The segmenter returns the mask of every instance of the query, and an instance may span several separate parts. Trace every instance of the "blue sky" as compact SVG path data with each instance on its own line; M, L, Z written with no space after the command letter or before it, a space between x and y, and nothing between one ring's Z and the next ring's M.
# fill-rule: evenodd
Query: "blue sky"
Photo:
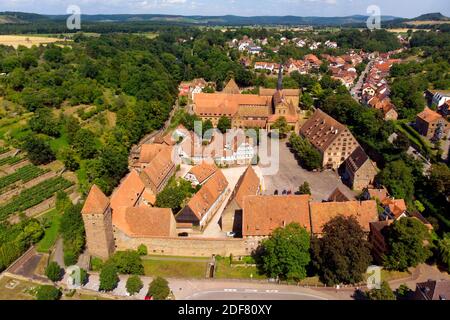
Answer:
M450 17L450 0L445 0L0 0L0 11L20 11L47 14L65 14L69 5L78 5L83 13L87 14L140 13L157 13L191 15L221 15L230 14L247 16L262 15L285 15L308 16L342 16L356 14L366 14L368 5L379 5L382 15L390 15L411 18L424 13L439 12Z

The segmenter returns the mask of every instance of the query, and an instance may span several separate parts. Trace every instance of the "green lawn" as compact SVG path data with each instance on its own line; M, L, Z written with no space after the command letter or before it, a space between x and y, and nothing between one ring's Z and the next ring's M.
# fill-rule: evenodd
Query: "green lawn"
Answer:
M48 218L51 222L50 227L45 230L45 234L43 238L39 241L36 247L37 251L40 252L47 253L55 243L57 239L59 232L59 228L61 219L61 215L54 209L46 213L44 217Z
M203 261L196 262L184 261L176 261L154 260L144 260L144 258L142 262L144 266L145 275L154 277L155 276L178 278L205 278L206 272L207 262Z
M264 279L268 278L264 275L259 274L257 268L254 266L236 265L236 264L232 267L230 264L230 258L216 257L216 263L215 278L230 279Z
M59 137L60 138L54 139L53 138L50 142L50 146L52 150L56 153L60 150L69 146L69 144L67 138L67 134L64 134Z

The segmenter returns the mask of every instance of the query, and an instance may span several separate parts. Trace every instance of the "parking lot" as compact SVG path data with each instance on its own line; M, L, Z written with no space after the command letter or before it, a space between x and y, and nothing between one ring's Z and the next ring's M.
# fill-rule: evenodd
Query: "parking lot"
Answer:
M298 163L294 156L286 145L286 141L281 141L279 150L280 152L280 159L279 170L276 175L264 176L264 188L263 193L269 195L273 195L276 189L281 195L284 190L288 191L291 190L293 194L298 191L299 186L303 184L306 180L309 184L312 192L313 201L320 201L328 199L329 195L338 187L350 199L354 199L356 193L343 184L338 174L334 171L310 172L302 168Z

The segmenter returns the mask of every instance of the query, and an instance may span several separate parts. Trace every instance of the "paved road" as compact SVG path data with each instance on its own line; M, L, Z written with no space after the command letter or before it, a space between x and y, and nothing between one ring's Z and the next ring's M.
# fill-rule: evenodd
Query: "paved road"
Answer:
M273 290L264 291L260 291L252 289L245 289L243 290L236 290L236 292L224 291L207 291L196 293L189 297L185 298L185 300L232 300L236 301L247 300L329 300L323 297L313 294L297 292L273 292Z
M243 281L198 279L168 279L170 287L177 300L219 300L223 299L228 300L281 300L285 299L290 300L332 300L351 299L352 291L335 293L335 290L324 290L292 286L264 283ZM151 277L141 277L144 286L137 296L129 297L125 287L128 276L121 275L119 284L116 289L111 292L112 295L119 296L126 299L130 298L140 300L144 299L152 279ZM98 274L90 274L89 281L83 288L89 290L98 291L99 285L99 278ZM67 274L61 283L67 283Z
M358 102L360 102L360 99L357 94L361 92L363 84L363 81L366 75L369 71L372 66L373 62L374 61L369 61L364 71L363 71L358 79L357 83L351 88L350 93L353 98L354 99Z

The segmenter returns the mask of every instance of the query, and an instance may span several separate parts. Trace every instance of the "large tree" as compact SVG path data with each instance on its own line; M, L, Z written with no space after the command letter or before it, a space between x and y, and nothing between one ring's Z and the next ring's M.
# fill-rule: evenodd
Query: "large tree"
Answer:
M404 271L409 267L414 267L421 263L425 262L431 255L429 244L431 240L430 233L427 227L420 221L414 218L403 218L394 222L387 231L387 242L389 249L384 260L384 266L389 269Z
M116 266L114 264L108 263L101 270L99 278L100 282L99 286L99 290L104 291L110 291L114 290L117 286L119 279Z
M319 169L322 165L322 159L321 155L312 145L308 140L294 133L289 137L289 144L291 149L295 154L299 160L301 164L305 169L310 170Z
M361 282L365 277L363 276L372 260L370 253L370 246L366 238L366 234L354 216L349 217L337 216L324 225L323 230L323 237L314 239L312 243L312 254L313 264L318 271L322 281L328 285L334 285L342 283L347 284L351 284Z
M223 116L221 117L220 117L218 122L217 127L223 134L225 134L227 130L231 129L231 124L232 126L231 120L230 118Z
M366 297L370 300L396 300L394 293L387 282L383 281L379 289L375 288L370 290L366 292Z
M391 194L397 198L404 199L410 201L413 199L414 193L414 184L415 180L413 175L412 170L403 160L399 160L392 162L388 163L379 176L379 180L383 185L387 186Z
M279 277L283 279L292 279L299 280L306 277L306 267L310 261L310 236L306 230L297 223L292 223L283 228L276 229L269 238L263 241L262 246L262 267L265 273L271 277Z
M445 268L447 268L447 271L450 271L450 234L448 233L444 235L443 239L439 240L438 243L438 254L440 261Z
M289 133L290 129L285 117L283 116L282 116L278 118L271 127L271 129L278 130L280 138L285 138L288 133Z
M48 142L37 136L33 135L27 138L23 144L23 148L28 152L28 157L33 164L37 165L46 164L56 159L55 155L50 146Z

